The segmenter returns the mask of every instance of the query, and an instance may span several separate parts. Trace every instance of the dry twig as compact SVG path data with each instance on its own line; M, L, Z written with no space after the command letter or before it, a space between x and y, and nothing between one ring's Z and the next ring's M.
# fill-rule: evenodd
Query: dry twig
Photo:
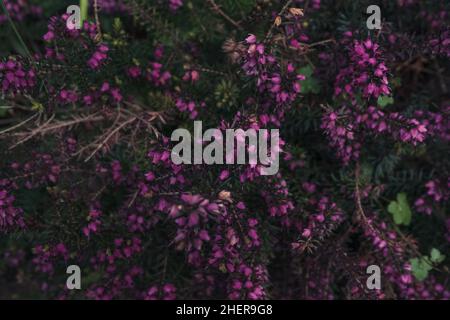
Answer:
M207 1L211 6L213 11L214 11L220 15L233 25L240 30L243 30L242 26L238 25L240 24L234 20L230 17L216 4L214 0L207 0Z

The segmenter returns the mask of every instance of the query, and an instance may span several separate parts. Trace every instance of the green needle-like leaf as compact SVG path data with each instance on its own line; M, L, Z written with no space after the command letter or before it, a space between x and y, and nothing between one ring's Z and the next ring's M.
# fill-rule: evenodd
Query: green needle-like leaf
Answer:
M81 18L81 23L82 25L84 21L87 20L88 16L88 12L89 0L80 0L80 4Z

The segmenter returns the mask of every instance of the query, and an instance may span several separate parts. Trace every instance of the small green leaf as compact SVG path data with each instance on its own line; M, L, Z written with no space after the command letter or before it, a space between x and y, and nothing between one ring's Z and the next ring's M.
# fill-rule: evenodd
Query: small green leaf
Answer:
M407 201L407 198L405 193L401 193L397 194L397 201L393 201L389 204L387 209L389 213L393 215L394 222L399 225L403 224L404 225L409 225L411 221L411 217L412 215L410 207Z
M392 215L393 213L394 222L399 225L400 223L401 225L403 221L403 217L399 214L400 210L397 203L394 201L392 201L388 206L388 213L389 211Z
M382 95L384 96L379 96L377 102L379 106L383 108L386 107L386 106L394 103L394 101L393 97Z
M436 264L443 262L445 259L445 255L442 255L438 249L434 248L431 250L431 254L430 258L431 262L435 263Z
M433 265L437 265L445 260L445 255L442 255L438 249L432 248L430 255L430 257L424 256L418 258L414 258L410 260L413 275L414 275L417 280L422 281L427 278L429 271L432 271Z
M32 110L33 110L41 112L44 110L44 106L40 103L36 101L32 101Z
M427 257L423 257L419 258L414 258L410 260L411 265L412 269L412 272L414 276L417 280L422 281L426 279L428 275L429 272L432 268L431 264L428 261Z
M397 199L401 209L403 217L403 224L408 225L410 224L411 220L412 213L409 205L407 201L407 197L405 193L401 193L397 195Z

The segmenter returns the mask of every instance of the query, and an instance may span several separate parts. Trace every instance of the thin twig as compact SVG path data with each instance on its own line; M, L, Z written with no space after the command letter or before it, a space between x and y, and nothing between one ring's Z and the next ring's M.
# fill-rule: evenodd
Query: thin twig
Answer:
M221 10L221 8L216 4L214 0L207 0L210 4L212 7L213 11L217 12L220 15L233 25L240 30L243 30L242 26L238 25L240 24L234 20Z
M97 35L100 41L102 39L102 35L100 22L98 14L98 5L97 0L94 0L94 14L96 23L97 31L98 32Z
M119 131L124 127L130 123L138 119L135 117L129 119L110 132L107 136L97 147L89 156L89 157L85 159L85 162L89 161L108 141L113 135Z
M52 114L52 115L44 124L44 125L37 129L33 130L29 136L24 138L21 140L20 140L8 149L10 149L11 150L17 146L29 140L33 137L41 132L39 129L46 126L47 125L54 119L55 115L56 114Z
M270 38L272 34L273 30L275 26L275 22L273 22L267 34L266 35L264 42L266 43ZM280 11L277 16L281 16L287 8L291 5L292 1L293 0L289 0L282 8Z
M360 165L359 163L360 162L356 163L355 174L355 192L356 200L357 212L359 215L359 217L364 223L374 234L378 234L378 233L369 222L367 217L362 207L361 197L360 192L359 183L360 185Z
M310 44L304 44L309 48L314 47L320 45L325 44L329 42L333 42L334 43L336 42L335 39L331 38L329 39L328 39L320 41Z
M13 134L15 136L26 136L30 134L33 136L37 134L46 134L51 131L57 130L62 128L72 126L81 123L85 122L100 121L104 119L104 118L105 117L101 116L94 117L95 114L82 118L76 119L74 120L61 122L50 126L48 126L49 122L49 121L37 128L32 130L30 133L26 133L22 132L21 133ZM54 114L51 119L51 121L54 117Z
M14 130L22 126L27 123L33 119L37 116L38 116L38 113L36 113L27 119L21 122L20 123L13 126L2 131L0 131L0 135L1 135Z

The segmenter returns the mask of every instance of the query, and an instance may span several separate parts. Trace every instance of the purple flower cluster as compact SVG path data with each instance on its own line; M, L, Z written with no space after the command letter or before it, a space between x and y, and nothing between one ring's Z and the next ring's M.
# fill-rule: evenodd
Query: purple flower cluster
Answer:
M197 103L193 101L185 101L181 98L178 98L176 102L176 106L180 112L188 113L189 114L189 118L193 120L193 119L197 118L198 114L198 108L201 108L205 107L205 102Z
M21 62L10 59L4 62L0 62L0 77L1 89L3 93L9 93L14 94L20 92L20 93L29 91L33 89L36 84L36 75L35 71L31 68L25 68Z
M0 233L4 233L18 228L21 229L25 228L25 224L23 214L23 210L14 206L15 197L7 189L9 184L8 181L0 180Z
M154 61L143 67L135 65L127 68L126 71L127 75L132 79L138 79L143 76L147 81L156 87L163 87L168 85L170 80L172 76L170 72L166 70L163 70L163 66L160 62ZM157 51L159 52L155 52L155 56L161 58L162 51Z
M66 262L69 258L69 251L63 243L59 243L55 245L38 245L33 248L33 257L32 261L34 265L37 272L44 273L51 275L55 272L55 264L60 261L57 259L61 258Z
M46 153L42 153L32 152L32 160L22 163L15 162L10 165L10 169L18 176L22 177L24 186L29 189L35 188L39 186L45 185L49 183L56 183L61 173L61 166L57 163L60 159L56 159L50 154Z
M88 59L87 63L91 69L96 70L100 68L107 58L107 53L109 50L108 46L104 44L100 44L89 60Z
M85 38L90 39L91 41L95 39L97 32L96 24L92 22L85 21L83 24L81 29L75 29L77 28L69 29L67 26L66 22L69 17L66 13L65 15L51 17L48 26L47 25L48 30L46 34L44 34L43 39L47 44L46 51L46 57L55 57L55 52L54 48L53 48L57 41L66 39L77 40L81 41ZM82 43L85 45L87 43Z
M40 287L44 297L103 299L268 299L353 299L450 299L449 278L435 262L426 279L419 282L412 258L424 258L420 253L435 248L446 254L450 240L450 220L447 214L450 184L445 153L450 134L444 67L448 56L448 18L443 5L433 5L433 10L419 10L418 0L399 1L382 12L387 22L381 31L349 30L343 33L321 20L335 15L338 2L320 1L265 2L250 12L242 12L242 19L224 5L214 15L210 4L195 3L196 15L190 15L182 0L129 3L117 0L99 0L99 31L92 15L79 31L66 28L67 15L51 17L46 35L35 35L40 52L31 59L13 55L0 61L1 98L9 104L6 116L0 111L1 122L14 125L0 134L0 144L15 162L0 161L0 233L9 239L0 243L5 263L0 265L0 276L24 277ZM210 129L280 129L279 148L269 151L280 153L279 171L271 176L262 175L263 165L253 161L246 165L174 164L171 159L173 144L169 137L175 128L190 128L193 120L201 120ZM401 192L417 199L411 207L412 222L395 225L388 205ZM64 289L65 268L72 263L82 267L85 290ZM417 34L399 30L397 20L403 24L405 17L389 18L402 9L423 18L420 26L410 26ZM378 264L382 271L382 290L368 290L366 268ZM14 20L24 19L27 1L6 1ZM102 12L120 17L120 32L106 24ZM416 189L415 175L427 174L421 191ZM257 150L239 134L247 152ZM237 157L237 145L225 158ZM22 115L36 116L23 123ZM225 56L218 46L220 35ZM165 20L170 27L162 30Z
M125 13L129 10L127 6L124 2L123 0L98 0L97 4L99 8L102 13L110 14Z
M433 54L445 56L445 57L450 58L450 30L448 30L444 32L439 34L437 38L434 38L429 41L429 44L433 53Z
M380 46L369 39L363 42L355 41L349 49L349 64L347 68L342 68L336 78L335 89L335 95L346 94L351 97L358 93L365 98L377 98L381 95L390 95L390 90L387 75L388 68L381 59Z
M95 208L91 208L88 215L87 219L88 221L88 225L84 227L83 228L83 233L86 237L90 237L91 234L97 233L101 223L100 217L102 213L99 209Z
M169 7L172 11L176 11L181 7L183 6L183 0L169 0Z
M150 287L144 294L144 300L175 300L176 298L176 288L173 284L169 283L167 283L162 286L155 285Z
M301 90L301 86L300 82L306 78L302 75L297 73L293 63L287 63L283 78L282 71L275 57L266 51L265 45L257 41L256 36L251 34L246 38L245 42L247 46L246 55L243 59L243 63L242 67L247 76L252 76L256 77L256 85L260 94L268 94L274 104L278 106L291 104L297 97ZM282 116L282 111L278 116Z
M313 207L313 210L307 210L315 213L311 215L308 215L306 221L295 223L295 227L298 231L300 235L300 239L298 241L291 244L293 250L303 251L309 248L307 247L313 243L317 244L321 242L333 232L342 222L345 216L343 211L327 197L324 196L319 199L313 198L309 200L307 205Z
M137 266L133 266L124 270L119 274L109 277L106 282L106 285L102 286L91 286L87 291L86 296L91 299L98 300L110 300L115 298L128 291L132 291L135 289L137 281L143 272L142 268ZM135 297L142 299L142 295Z
M360 155L361 143L357 141L355 126L350 119L350 121L346 120L351 117L351 113L343 107L340 111L334 111L324 114L321 127L325 132L329 138L331 146L336 149L337 155L346 165L353 160L357 160Z
M430 135L443 140L444 141L450 141L450 118L445 116L450 110L450 105L444 105L439 112L426 112L419 110L414 113L414 117L420 121L426 127L429 134Z
M450 177L445 178L437 180L431 180L426 183L425 186L427 190L426 194L425 194L417 199L414 204L418 212L424 213L428 215L431 215L433 211L433 204L436 204L448 201L450 198Z
M31 4L26 0L3 0L5 7L8 11L10 18L14 21L22 21L28 16L42 16L42 7L35 5ZM0 25L5 23L8 19L4 13L0 13Z

